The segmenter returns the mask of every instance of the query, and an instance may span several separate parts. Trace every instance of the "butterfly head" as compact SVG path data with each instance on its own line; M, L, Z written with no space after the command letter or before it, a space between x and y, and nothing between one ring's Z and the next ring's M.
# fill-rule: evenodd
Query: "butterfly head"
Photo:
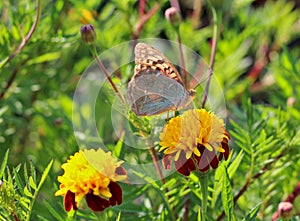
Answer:
M196 97L196 90L195 89L191 89L189 90L188 91L188 92L192 100Z

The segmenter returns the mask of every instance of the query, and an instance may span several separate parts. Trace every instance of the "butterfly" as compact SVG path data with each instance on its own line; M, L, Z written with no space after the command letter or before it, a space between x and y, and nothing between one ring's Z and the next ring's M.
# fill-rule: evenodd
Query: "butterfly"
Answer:
M157 50L151 46L144 43L138 43L135 48L135 63L134 74L131 80L128 84L128 88L127 95L131 109L137 116L150 116L160 114L167 111L183 109L192 101L196 94L195 90L192 89L188 91L185 87L178 72L168 59Z

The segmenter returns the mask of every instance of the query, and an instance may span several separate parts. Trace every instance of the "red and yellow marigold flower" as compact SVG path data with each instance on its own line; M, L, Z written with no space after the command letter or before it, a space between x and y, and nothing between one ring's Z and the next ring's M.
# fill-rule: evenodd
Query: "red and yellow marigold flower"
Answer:
M214 169L218 167L219 162L224 157L227 161L229 154L228 140L230 139L229 133L225 129L223 120L218 118L212 113L208 112L204 109L197 109L193 110L188 110L181 115L171 119L164 128L160 136L160 151L164 151L165 156L164 157L163 162L166 169L170 169L171 163L174 160L175 167L178 172L184 175L188 176L190 172L196 169L196 167L202 172L208 171L210 166Z
M106 207L122 204L122 190L117 181L127 180L127 174L124 168L121 167L122 161L118 162L116 158L112 157L111 152L105 152L101 149L96 150L92 149L88 150L81 150L70 157L68 161L61 166L65 171L63 175L58 177L58 181L61 183L60 188L55 194L57 196L61 195L64 196L64 206L66 211L70 211L71 209L78 210L78 203L85 197L88 206L94 211L103 211Z

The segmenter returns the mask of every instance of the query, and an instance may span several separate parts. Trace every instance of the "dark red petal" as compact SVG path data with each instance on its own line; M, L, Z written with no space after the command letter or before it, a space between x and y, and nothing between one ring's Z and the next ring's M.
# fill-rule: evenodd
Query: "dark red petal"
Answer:
M224 155L225 160L227 160L229 156L230 152L230 150L228 144L228 140L224 138L222 142L222 148L225 150Z
M204 151L202 151L200 158L198 161L198 166L200 171L205 172L209 169L209 164L213 169L217 168L219 162L214 150L212 151L210 151L205 148Z
M194 171L196 168L194 163L192 159L191 158L189 159L180 167L177 165L177 161L175 161L175 166L178 172L185 176L189 176L191 171Z
M219 161L217 157L214 152L211 152L215 155L214 156L211 160L210 165L213 169L216 169L218 167Z
M192 159L191 158L187 159L185 153L181 152L179 157L177 161L174 162L176 170L183 175L188 176L190 175L190 172L195 170L196 168L194 163Z
M165 155L162 160L164 168L167 170L170 170L171 168L171 162L169 158L169 155Z
M110 206L110 202L109 201L98 196L93 194L94 193L88 193L86 196L86 201L89 208L96 212L98 212L102 211L106 208Z
M120 166L116 168L115 173L118 175L127 175L127 173L125 169L122 167Z
M64 198L64 207L67 212L68 212L73 208L75 210L79 209L78 208L75 201L75 193L74 193L69 190L68 190Z
M122 202L122 189L119 184L116 183L111 181L108 187L109 187L110 191L112 195L112 196L109 200L111 206L113 206L117 204L120 205Z

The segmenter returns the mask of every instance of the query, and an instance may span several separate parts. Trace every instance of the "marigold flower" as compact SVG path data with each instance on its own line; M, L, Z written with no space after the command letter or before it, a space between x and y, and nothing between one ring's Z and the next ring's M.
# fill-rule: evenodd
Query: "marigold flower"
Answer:
M208 171L210 166L214 169L218 167L219 162L224 157L227 161L229 154L228 140L230 139L229 133L225 129L223 120L218 118L212 113L208 112L204 109L196 109L194 110L189 110L185 112L180 116L173 118L168 122L160 136L161 143L159 143L161 146L160 151L164 151L165 156L164 157L163 162L166 169L170 169L172 160L174 159L175 167L179 173L188 176L190 172L196 169L196 167L202 172ZM217 157L216 152L220 152Z
M63 175L58 177L58 181L61 183L60 188L55 194L57 196L61 195L64 196L64 206L66 211L70 211L71 209L78 210L78 204L84 196L88 206L94 211L102 211L107 207L122 203L122 189L116 181L127 180L127 174L124 168L120 166L123 162L121 161L117 162L117 159L111 156L111 152L105 152L101 149L96 150L92 149L88 150L81 150L70 157L68 161L61 166L65 171Z

